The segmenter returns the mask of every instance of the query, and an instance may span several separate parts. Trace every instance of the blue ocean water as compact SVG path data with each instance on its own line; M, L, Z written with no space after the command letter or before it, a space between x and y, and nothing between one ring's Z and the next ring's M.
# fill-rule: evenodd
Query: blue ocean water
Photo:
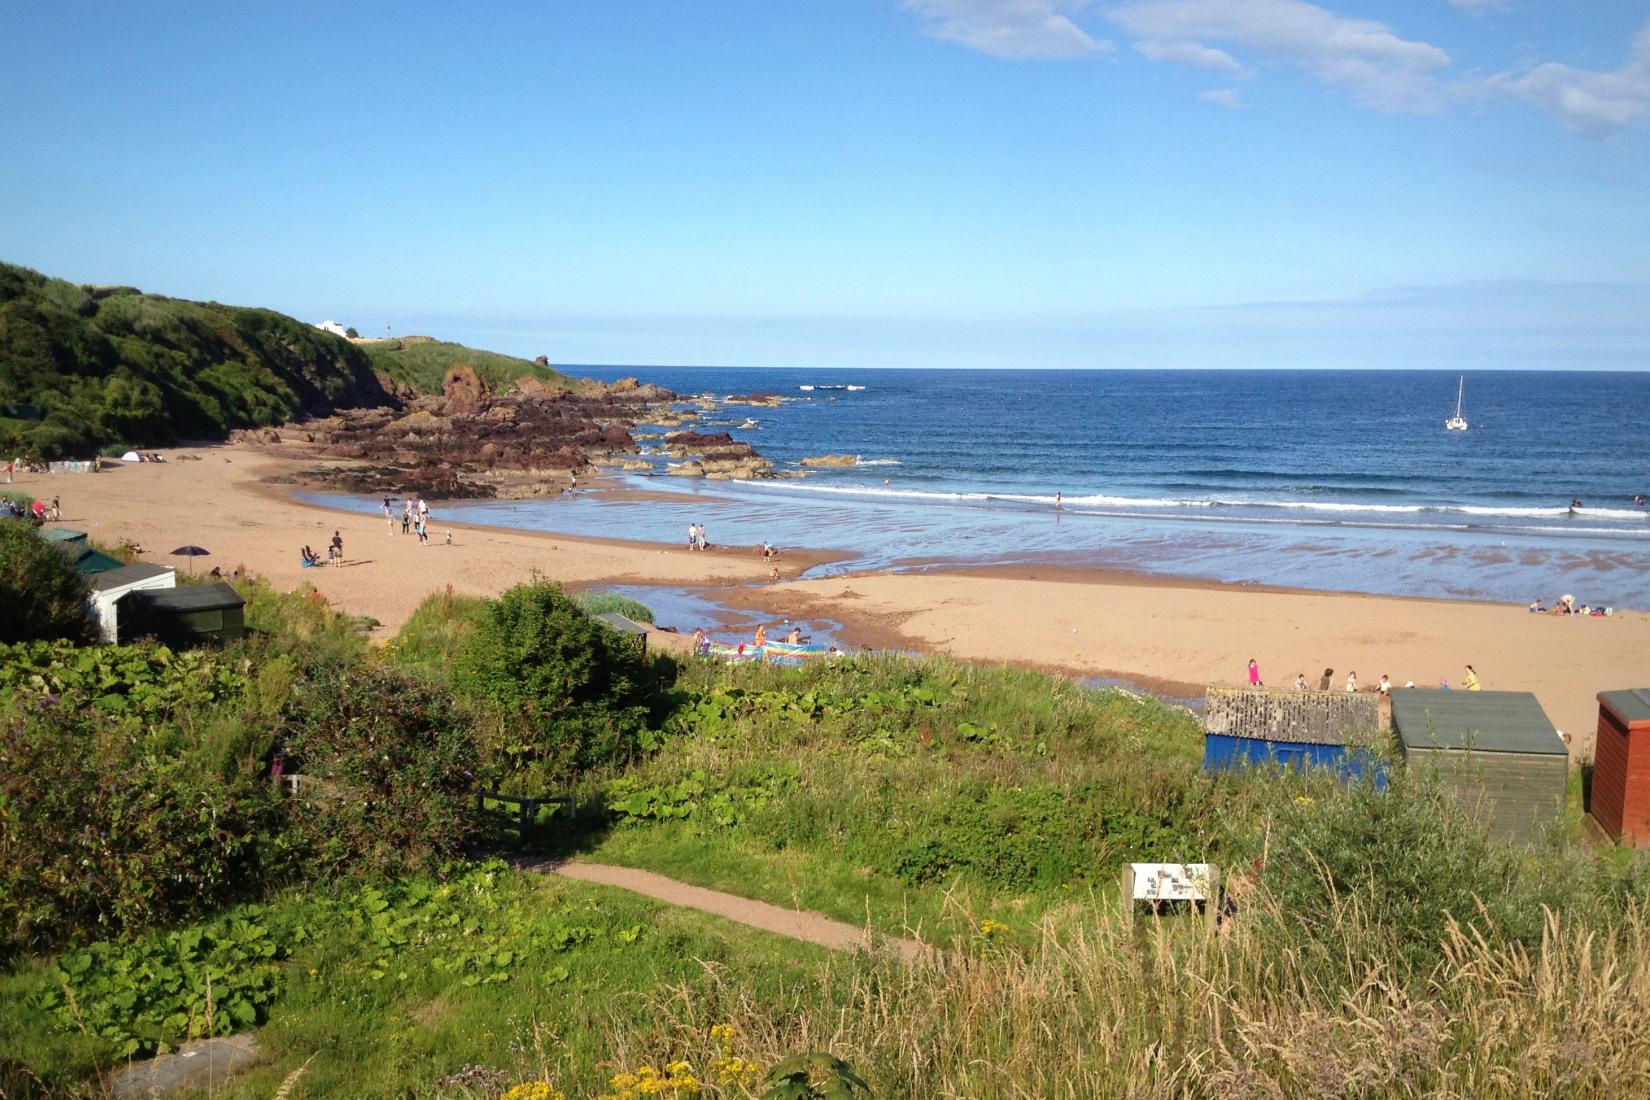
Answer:
M668 498L627 503L597 492L556 501L463 504L466 519L570 533L671 541L695 518L708 524L713 541L837 549L847 558L827 569L912 568L994 562L1105 567L1221 580L1380 593L1527 601L1571 591L1586 602L1650 608L1650 513L1632 498L1650 492L1650 373L1477 372L1464 376L1466 432L1447 432L1461 375L1416 372L833 370L573 367L570 373L610 380L632 374L684 394L780 393L787 401L773 409L720 405L694 427L730 431L789 472L809 455L857 454L854 468L814 470L799 478L743 483L640 475L628 479Z

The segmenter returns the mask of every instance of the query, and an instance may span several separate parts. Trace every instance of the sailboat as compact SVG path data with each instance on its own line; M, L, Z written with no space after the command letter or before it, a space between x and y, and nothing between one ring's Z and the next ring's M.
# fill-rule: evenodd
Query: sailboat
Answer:
M1464 394L1464 376L1461 376L1458 386L1458 395L1456 411L1454 416L1445 422L1446 431L1468 431L1469 424L1462 416L1462 402Z

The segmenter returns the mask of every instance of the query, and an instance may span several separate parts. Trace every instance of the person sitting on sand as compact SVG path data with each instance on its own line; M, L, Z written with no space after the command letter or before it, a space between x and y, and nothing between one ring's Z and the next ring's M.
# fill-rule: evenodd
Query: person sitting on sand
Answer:
M301 557L303 566L308 567L319 565L319 559L317 554L306 544L301 548Z
M1303 671L1298 672L1294 687L1298 691L1308 691L1309 683Z
M1390 695L1391 691L1391 682L1387 674L1382 673L1376 688L1377 693L1384 696Z
M1532 601L1528 608L1531 613L1543 613L1547 610L1539 597Z
M1462 681L1464 689L1468 691L1482 691L1482 686L1471 664L1465 665L1465 674Z
M802 641L802 633L799 626L793 626L786 638L787 643L793 645L799 645Z
M1349 693L1354 693L1358 690L1357 679L1355 671L1349 671L1345 687L1345 691Z

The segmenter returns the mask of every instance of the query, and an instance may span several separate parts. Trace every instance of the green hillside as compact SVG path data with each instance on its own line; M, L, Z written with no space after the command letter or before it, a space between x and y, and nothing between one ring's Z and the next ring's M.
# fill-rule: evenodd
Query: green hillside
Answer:
M498 392L515 391L517 379L527 375L552 388L563 388L572 384L568 377L528 360L467 347L460 344L421 338L409 338L367 342L357 346L369 356L373 366L395 381L411 385L425 393L440 392L445 374L455 366L468 365Z
M0 264L0 452L46 458L85 456L108 447L167 445L186 438L222 438L234 428L280 424L304 413L325 413L334 408L378 404L389 400L366 354L347 341L274 311L181 300L143 293L131 287L93 287L50 278L16 265Z

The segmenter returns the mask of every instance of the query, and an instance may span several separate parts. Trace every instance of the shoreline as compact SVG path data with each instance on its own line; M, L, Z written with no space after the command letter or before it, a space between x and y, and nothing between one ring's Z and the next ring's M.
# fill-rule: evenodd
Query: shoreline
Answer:
M299 488L260 481L313 463L240 445L215 444L173 449L164 464L129 464L94 475L35 475L19 479L15 489L65 497L64 525L86 530L98 542L138 541L148 561L174 565L168 547L193 542L213 551L205 567L243 565L285 590L308 582L338 607L379 621L379 637L391 635L425 596L445 589L489 597L538 573L574 589L610 584L691 588L722 606L786 617L834 619L850 643L951 654L960 659L1032 667L1076 676L1120 679L1178 696L1197 696L1208 683L1239 683L1252 655L1273 685L1291 684L1298 670L1314 683L1324 667L1336 668L1336 687L1353 668L1365 686L1388 672L1395 683L1434 687L1441 676L1458 683L1465 663L1473 663L1488 688L1534 691L1557 727L1573 735L1572 752L1590 756L1600 691L1642 685L1642 654L1650 651L1650 615L1637 611L1584 620L1531 614L1519 605L1242 584L1066 565L933 565L920 572L848 572L810 580L796 579L807 567L845 559L839 552L787 549L777 561L782 581L769 582L769 564L745 547L689 551L675 544L631 542L467 523L437 503L429 546L385 529L383 517L298 500ZM345 538L346 567L300 568L299 545L324 546L334 528ZM665 645L685 647L686 639L661 631Z

